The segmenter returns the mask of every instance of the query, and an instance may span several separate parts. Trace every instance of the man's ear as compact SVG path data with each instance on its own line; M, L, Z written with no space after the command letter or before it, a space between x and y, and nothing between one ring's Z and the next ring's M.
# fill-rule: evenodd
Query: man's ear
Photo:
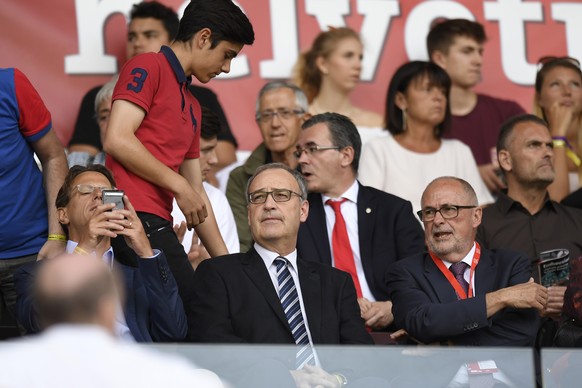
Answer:
M212 31L208 28L206 27L196 32L194 38L198 48L202 48L206 46L210 47L212 43Z
M510 153L506 150L502 150L498 151L498 161L499 165L502 170L507 172L512 170L512 161Z
M70 222L68 217L68 213L66 208L57 208L57 217L60 224L64 225L68 225Z
M473 227L476 228L481 224L482 220L482 209L481 207L477 207L474 212L473 223Z
M439 50L435 50L432 54L430 60L439 66L444 69L446 69L447 57L447 55L443 53L443 52Z
M309 202L306 200L305 200L301 203L300 210L300 222L302 223L306 221L308 216L309 210Z
M342 167L350 167L354 159L354 149L350 145L339 150L340 154L342 155L342 159L341 163Z

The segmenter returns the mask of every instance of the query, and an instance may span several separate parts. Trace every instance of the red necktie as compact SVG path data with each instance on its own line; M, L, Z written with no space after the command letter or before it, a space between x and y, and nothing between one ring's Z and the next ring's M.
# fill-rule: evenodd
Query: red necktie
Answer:
M341 212L341 204L348 199L344 198L337 201L327 200L326 203L332 207L335 213L335 223L332 234L332 245L335 267L349 273L352 277L356 290L358 299L362 297L362 293L356 270L354 258L350 243L344 218Z

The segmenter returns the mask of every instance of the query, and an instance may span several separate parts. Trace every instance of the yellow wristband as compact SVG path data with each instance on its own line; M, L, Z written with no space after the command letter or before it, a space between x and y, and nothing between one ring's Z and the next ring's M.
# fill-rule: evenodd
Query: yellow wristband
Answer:
M48 240L53 241L62 241L66 242L67 241L67 237L65 235L57 234L49 234L48 236Z
M72 252L82 255L88 255L89 253L83 249L78 246L74 249L74 251Z
M566 142L563 140L553 140L552 142L554 147L566 147Z

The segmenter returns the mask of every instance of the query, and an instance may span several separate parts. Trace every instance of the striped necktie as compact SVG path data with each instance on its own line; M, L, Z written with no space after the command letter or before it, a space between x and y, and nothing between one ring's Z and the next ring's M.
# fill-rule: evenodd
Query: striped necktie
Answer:
M294 338L296 344L300 347L296 357L296 365L297 369L301 369L306 364L314 365L314 355L311 347L300 304L298 295L294 281L288 267L289 262L283 257L279 256L274 261L277 270L278 288L278 292L280 300Z

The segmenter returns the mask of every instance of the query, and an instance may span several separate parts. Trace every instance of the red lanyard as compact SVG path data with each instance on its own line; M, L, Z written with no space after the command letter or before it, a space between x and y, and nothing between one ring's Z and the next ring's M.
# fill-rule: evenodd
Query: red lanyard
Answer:
M454 276L452 272L447 268L443 261L436 256L432 251L429 251L429 254L435 264L447 279L448 281L455 290L460 298L461 299L466 299L467 295L462 287ZM474 297L473 288L473 277L475 269L479 262L481 252L480 245L475 241L475 250L474 255L472 261L470 272L469 287L468 291L469 297Z

